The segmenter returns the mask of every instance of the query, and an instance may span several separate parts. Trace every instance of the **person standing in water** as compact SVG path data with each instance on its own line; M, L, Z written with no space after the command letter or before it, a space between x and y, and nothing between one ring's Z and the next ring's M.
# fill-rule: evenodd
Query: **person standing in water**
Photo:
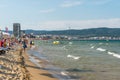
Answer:
M22 42L24 52L25 52L27 47L26 41L25 38Z
M32 39L30 42L30 49L32 46Z
M32 48L34 44L34 41L32 40L30 40L30 48Z

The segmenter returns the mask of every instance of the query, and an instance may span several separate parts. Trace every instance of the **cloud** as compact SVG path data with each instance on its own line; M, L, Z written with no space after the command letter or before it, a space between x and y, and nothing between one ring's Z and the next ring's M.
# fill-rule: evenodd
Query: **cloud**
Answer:
M80 1L65 1L59 6L65 8L76 6L81 5L83 3Z
M86 3L87 3L95 5L103 5L108 3L112 1L113 0L92 0L90 1L86 1Z
M72 30L73 29L84 29L91 28L104 27L115 28L119 28L120 26L120 18L117 18L113 19L108 19L94 20L86 20L72 21L67 20L69 21L51 21L43 22L40 24L38 25L40 25L40 29L43 30L64 30L69 28L70 26Z
M44 10L40 10L40 13L50 13L55 11L55 9L48 9Z

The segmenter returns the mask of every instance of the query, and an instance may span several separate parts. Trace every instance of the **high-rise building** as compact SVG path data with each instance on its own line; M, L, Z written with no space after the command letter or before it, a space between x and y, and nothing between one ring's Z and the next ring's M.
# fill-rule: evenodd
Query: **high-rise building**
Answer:
M13 23L13 35L18 38L21 36L21 28L20 23Z

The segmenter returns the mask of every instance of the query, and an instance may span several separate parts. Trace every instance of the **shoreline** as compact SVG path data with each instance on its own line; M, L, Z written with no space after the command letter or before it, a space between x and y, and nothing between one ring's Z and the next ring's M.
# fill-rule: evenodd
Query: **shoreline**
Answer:
M49 73L49 75L50 73L53 78L57 78L57 80L67 80L72 78L69 76L70 75L65 73L67 72L63 69L57 66L54 66L51 62L50 63L48 59L46 59L46 57L40 54L42 54L42 50L44 49L40 49L40 52L37 45L36 47L34 46L35 47L30 49L32 50L28 50L28 54L30 59L32 60L30 61L41 68L43 69L41 70L45 70Z
M45 80L59 80L57 78L53 77L53 76L49 71L45 70L44 69L39 67L34 63L30 60L30 56L29 56L27 51L24 53L23 51L23 55L25 59L25 65L30 74L30 80L40 80L38 79ZM43 60L40 61L41 63L42 61ZM44 62L45 61L43 61L43 62Z
M17 46L13 49L5 52L7 53L0 55L0 80L59 80L51 75L53 74L50 74L50 72L46 70L45 71L43 66L43 68L41 68L36 65L31 61L30 62L30 58L27 52L28 51L24 52L23 51L20 45L18 46Z

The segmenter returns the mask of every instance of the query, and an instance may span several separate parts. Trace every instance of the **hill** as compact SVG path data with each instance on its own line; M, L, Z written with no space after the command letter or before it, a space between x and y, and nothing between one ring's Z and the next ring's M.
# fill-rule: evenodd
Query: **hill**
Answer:
M62 30L54 31L56 30L52 31L38 30L24 30L26 34L30 34L33 33L35 35L66 35L77 36L78 35L82 37L83 35L83 37L98 36L98 37L101 36L107 36L116 37L120 37L120 28L108 28L105 27L101 28L92 28L88 29L76 30L73 29L69 30ZM8 32L12 34L12 31L10 31Z
M104 28L91 28L89 29L75 30L70 29L72 30L65 30L51 31L37 30L26 30L24 31L28 34L32 33L36 35L44 35L48 34L55 35L74 35L72 36L76 35L88 37L91 36L107 36L116 37L120 37L120 28L108 28L102 27Z

